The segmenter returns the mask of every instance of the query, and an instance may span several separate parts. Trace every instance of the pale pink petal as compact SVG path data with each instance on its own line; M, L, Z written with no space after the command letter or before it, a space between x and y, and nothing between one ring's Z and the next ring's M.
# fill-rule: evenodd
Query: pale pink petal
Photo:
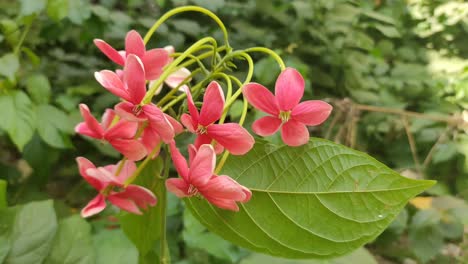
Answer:
M189 115L184 113L183 115L182 113L181 120L182 124L192 133L196 133L196 128L193 123L192 117Z
M136 185L128 185L125 189L124 191L114 194L112 194L112 196L116 196L120 198L123 198L131 200L135 202L139 208L145 209L149 206L155 206L157 202L157 199L155 195L149 190L143 187Z
M153 152L156 147L161 143L161 139L159 135L156 130L149 126L147 126L144 130L142 136L141 135L141 140L147 151L148 155ZM151 158L153 159L158 156L159 152L160 151L156 151Z
M280 118L269 116L265 116L255 121L252 125L252 129L257 135L264 136L268 136L272 135L278 131L281 126L282 122Z
M146 51L145 45L142 38L138 32L134 30L132 30L127 33L125 40L125 51L128 57L131 53L141 58L145 55L145 49Z
M212 138L206 134L198 134L198 135L195 140L194 145L197 149L204 144L211 144L212 140Z
M122 198L117 194L112 194L107 197L107 200L111 203L117 207L119 207L121 209L131 213L141 215L142 213L135 202L131 200L126 198Z
M88 203L81 211L81 216L84 218L86 218L94 215L99 213L104 210L106 206L105 199L103 195L99 194Z
M121 56L118 51L114 49L114 48L104 41L100 39L94 39L94 44L110 59L114 62L122 66L124 65L125 61L124 57Z
M132 161L137 161L143 159L147 154L147 152L145 146L139 141L135 139L113 139L109 140L109 142L116 150L122 154L127 158Z
M142 112L137 115L139 116L135 116L134 112L134 108L136 107L133 103L127 102L122 102L117 104L114 108L115 112L119 116L123 119L134 122L142 122L147 120L147 118L143 111L139 111Z
M248 202L251 198L252 197L252 193L247 187L243 186L242 187L243 191L245 195L245 199L239 201L243 203L244 203Z
M207 132L208 136L215 140L230 152L234 155L242 155L248 152L253 146L255 142L254 138L250 135L248 131L237 123L227 123L223 124L214 124L207 127Z
M204 186L197 188L205 198L211 197L221 199L227 199L237 201L244 201L246 198L246 194L243 187L238 183L234 180L228 176L223 175L221 176L213 176Z
M188 166L186 160L175 145L175 141L173 141L169 144L170 148L171 156L174 166L180 176L186 181L188 181L188 175L189 171Z
M88 176L87 170L90 169L96 169L95 165L90 161L87 159L83 157L76 158L80 174L87 182L97 190L100 191L108 184L106 183L101 181L89 175Z
M208 144L203 144L198 150L195 157L190 164L189 177L189 182L198 188L204 186L212 176L215 168L216 162L216 156L214 150L212 146Z
M110 109L106 109L101 119L101 127L102 127L104 131L108 130L108 129L112 124L116 115L115 114L114 110Z
M190 77L191 73L187 68L182 68L178 70L169 75L165 82L169 87L174 88L175 88L181 84L186 78ZM186 91L184 90L187 88L183 87L178 88L182 91ZM188 79L189 81L192 79Z
M175 134L177 135L183 132L184 129L182 125L175 119L171 116L167 114L164 114L164 115L169 122L173 128Z
M300 101L304 93L305 82L303 78L300 73L296 70L292 68L287 68L283 71L282 71L277 80L275 86L275 94L280 110L284 111L288 111L293 109Z
M224 96L223 91L220 85L216 81L212 81L208 86L206 90L204 95L203 104L201 108L199 119L198 123L204 126L207 126L211 124L220 119L223 111L224 105Z
M216 206L220 208L237 212L238 210L239 212L239 208L238 206L234 200L217 198L215 197L206 197L207 201Z
M293 108L291 115L292 119L293 119L307 125L313 125L311 126L319 125L325 121L329 116L331 112L333 107L329 104L323 101L319 100L311 100L302 102Z
M288 122L284 123L281 129L281 135L284 142L286 144L290 146L298 146L306 144L309 140L309 133L307 127L303 124L297 121L293 120L289 120Z
M125 88L124 84L117 74L114 72L107 70L103 70L94 74L95 78L102 86L115 95L123 99L128 101L132 99L131 98L129 94Z
M188 194L189 184L184 180L180 178L169 178L171 179L167 179L165 183L166 185L167 190L171 192L178 197L181 198L191 196Z
M175 49L174 46L170 45L166 46L162 49L165 49L167 51L169 55L173 55L171 54L175 53Z
M246 98L248 102L256 108L266 113L270 114L274 116L279 116L279 110L277 102L275 97L267 88L260 84L256 83L247 83L242 89L243 94Z
M116 138L131 139L134 137L137 131L138 127L138 123L125 120L120 120L118 122L105 132L104 137L108 141Z
M88 129L87 131L91 131L95 133L95 138L99 139L103 137L104 132L100 124L99 123L90 112L88 106L84 104L80 104L79 106L81 114ZM82 129L82 126L78 127L77 125L76 129L78 129L78 133L83 130L86 131L86 129Z
M194 127L197 127L199 122L199 115L198 110L195 105L189 88L188 87L185 91L187 95L187 103L189 112L192 119L192 124L193 122Z
M158 78L162 73L163 71L163 67L169 63L169 55L167 51L163 49L159 48L160 49L152 49L146 52L142 60L144 67L147 81L148 80L154 80Z
M225 149L224 146L223 146L217 142L215 141L213 146L216 154L217 155L221 154L224 150Z
M92 168L87 168L86 172L88 176L95 179L103 184L104 188L101 189L103 189L109 185L113 185L120 186L121 184L115 176L109 169L109 165L104 167Z
M133 175L137 168L135 162L128 160L126 160L120 171L118 175L116 175L117 169L120 168L121 161L115 165L111 167L105 169L109 170L116 177L118 182L122 184L129 178Z
M124 69L124 81L127 87L128 94L129 94L131 99L129 101L135 104L139 104L144 97L146 93L146 89L145 70L143 65L141 61L136 55L131 54L128 55Z

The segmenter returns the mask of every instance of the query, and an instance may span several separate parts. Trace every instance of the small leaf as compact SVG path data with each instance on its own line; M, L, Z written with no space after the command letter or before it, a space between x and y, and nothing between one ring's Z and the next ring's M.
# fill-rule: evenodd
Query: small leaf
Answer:
M91 12L89 0L73 0L68 2L68 18L71 22L75 24L80 25L91 16Z
M40 62L40 58L30 49L26 47L22 47L21 49L26 55L34 66L39 66Z
M196 5L201 6L210 10L215 11L216 11L224 7L225 5L225 0L219 0L215 1L207 0L193 0L190 2L192 2Z
M27 77L26 82L26 88L33 101L39 104L45 104L49 102L50 98L51 91L51 87L49 81L45 75L41 74L34 74Z
M176 28L176 30L184 33L190 36L197 37L201 34L201 29L200 25L196 22L192 20L184 19L178 19L172 21L172 25Z
M52 201L48 200L49 201L32 202L18 208L10 236L11 248L5 262L11 264L37 263L41 263L47 255L50 249L57 227L56 217Z
M11 53L8 53L0 57L0 75L3 76L7 77L13 83L15 79L15 75L18 70L20 65L19 62L18 58L15 54Z
M34 133L35 125L35 115L33 111L31 102L28 96L21 91L16 91L12 93L13 94L0 96L0 111L2 114L2 122L0 122L0 128L1 128L8 132L10 138L21 152L25 144L30 141Z
M134 264L138 263L138 252L134 245L130 242L123 232L119 229L115 230L102 230L93 237L93 245L96 251L96 264Z
M161 203L158 202L157 206L151 207L145 211L143 215L138 215L125 213L124 215L120 217L122 230L124 231L126 235L136 246L141 256L145 256L155 245L160 236L160 229ZM135 181L136 184L146 187L155 193L158 199L160 199L161 192L164 185L164 181L159 179L163 166L161 158L157 158L149 163Z
M295 148L258 142L248 154L229 158L221 173L232 177L241 184L252 190L252 198L247 204L241 204L239 213L219 209L207 203L205 199L191 198L185 200L187 206L198 220L211 231L236 244L258 252L289 258L333 257L349 253L376 238L396 217L409 199L433 185L434 181L421 181L405 178L366 154L322 139L313 138L308 144Z
M24 16L28 16L32 14L37 14L44 10L46 6L47 0L20 0L21 5L20 10L20 15Z
M41 138L48 144L53 147L60 148L68 148L72 146L66 134L70 134L73 133L73 126L70 122L68 116L62 111L50 105L41 105L37 107L37 126L38 132Z
M401 35L397 29L393 26L389 26L377 24L373 26L384 35L387 37L392 38L397 38L401 37Z
M67 0L48 0L47 11L48 16L53 20L57 22L61 20L67 16L68 14L68 9L69 1Z
M0 179L0 209L3 209L7 207L7 182L4 180Z
M78 264L94 263L94 249L92 245L91 226L83 219L79 215L75 215L61 221L58 226L58 230L51 249L50 254L46 259L44 263L47 264Z

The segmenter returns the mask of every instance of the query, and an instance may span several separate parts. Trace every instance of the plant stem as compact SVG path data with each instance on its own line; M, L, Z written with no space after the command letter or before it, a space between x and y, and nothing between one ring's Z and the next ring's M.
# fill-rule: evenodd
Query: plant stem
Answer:
M284 62L280 56L277 53L270 49L263 47L253 47L251 48L245 49L244 51L248 53L251 52L261 52L265 53L269 55L276 60L278 64L281 69L281 71L285 70L286 67Z
M164 181L168 178L170 167L170 155L166 152L165 162L164 167L163 178L159 200L159 203L161 207L160 215L161 219L160 224L160 263L165 264L170 262L169 260L170 256L167 247L166 224L167 215L166 217L167 199L167 190Z
M34 19L33 17L30 22L26 24L26 26L21 36L19 41L15 47L14 50L14 54L17 55L18 55L22 45L33 23L32 23Z

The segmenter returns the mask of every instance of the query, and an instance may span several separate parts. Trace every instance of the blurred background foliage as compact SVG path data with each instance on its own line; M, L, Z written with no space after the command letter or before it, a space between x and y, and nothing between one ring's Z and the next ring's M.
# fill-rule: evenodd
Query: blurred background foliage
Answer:
M75 245L70 263L136 263L137 251L121 230L113 208L88 222L75 215L95 192L85 184L77 172L74 157L85 156L99 164L113 162L118 155L108 147L75 135L72 128L80 120L77 104L84 101L97 113L117 102L117 98L104 91L93 78L93 72L105 68L115 68L92 44L93 38L101 38L121 49L126 32L133 28L144 34L160 15L173 7L190 4L200 5L217 13L229 28L231 44L234 48L265 46L273 49L284 57L287 65L298 68L307 80L306 99L323 98L335 105L334 114L324 126L314 129L313 133L366 152L408 177L438 180L438 184L421 197L415 198L384 233L374 242L343 260L290 262L250 253L229 243L210 233L191 216L177 199L169 195L169 236L173 263L349 263L468 263L468 134L468 3L463 1L421 0L376 0L372 1L318 0L215 0L124 0L0 0L0 208L11 207L3 210L0 219L0 242L8 236L20 241L34 234L43 239L40 247L31 243L15 244L13 254L0 243L0 263L30 263L23 250L31 250L46 263L62 263L65 249L60 247L64 240ZM221 33L213 22L200 14L188 13L174 18L162 26L149 44L152 48L173 45L180 51L202 36L213 35L221 40ZM256 55L255 81L272 88L279 70L272 59ZM231 118L238 118L239 114L235 104L230 114ZM240 72L245 71L243 63L239 61ZM9 185L5 200L5 182ZM258 113L252 113L250 123ZM32 202L45 199L54 201ZM151 254L146 259L151 263Z

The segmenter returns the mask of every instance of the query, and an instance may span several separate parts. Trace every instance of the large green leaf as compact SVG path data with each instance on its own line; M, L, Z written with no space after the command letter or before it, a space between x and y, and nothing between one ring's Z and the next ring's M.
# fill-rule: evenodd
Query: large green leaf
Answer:
M69 117L62 111L50 105L44 105L46 104L37 106L37 126L38 132L41 138L48 144L53 147L60 148L66 148L72 146L70 141L66 134L71 134L73 131L73 125L70 121Z
M94 263L94 249L92 245L91 226L83 219L79 215L75 215L61 221L58 226L58 230L48 257L46 259L44 263L47 264L81 264Z
M41 74L35 74L28 76L26 80L26 88L31 97L31 99L35 102L39 104L46 104L49 102L51 93L51 87L50 83L48 79L45 75Z
M243 156L231 157L223 168L222 174L229 175L239 182L252 190L253 195L251 201L242 205L238 213L215 208L204 199L192 198L184 200L194 215L210 230L236 244L258 252L289 258L319 258L332 257L348 253L371 241L389 225L410 198L433 185L434 181L421 181L405 178L366 154L326 140L313 138L308 144L295 148L284 146L278 146L258 141L252 151Z
M96 251L96 264L106 264L110 263L115 264L138 264L138 252L136 248L132 244L125 235L119 228L115 230L102 230L96 234L93 238L93 245Z
M48 200L49 201L33 202L29 203L16 209L16 214L14 222L11 227L10 239L11 247L5 261L10 264L41 263L48 254L56 232L57 226L56 217L52 201Z
M8 53L0 57L0 76L4 76L8 78L10 81L14 81L16 72L18 71L19 67L20 66L18 56L13 53Z
M155 206L150 208L142 215L138 215L126 213L120 217L122 229L130 240L135 244L138 249L141 256L144 257L155 245L160 236L160 232L159 225L160 227L161 203L159 203ZM149 163L135 181L136 184L146 187L155 193L160 200L161 191L164 186L164 181L158 178L163 167L162 160L158 158Z
M0 179L0 209L2 209L6 208L7 204L6 192L7 190L7 182L3 180Z

